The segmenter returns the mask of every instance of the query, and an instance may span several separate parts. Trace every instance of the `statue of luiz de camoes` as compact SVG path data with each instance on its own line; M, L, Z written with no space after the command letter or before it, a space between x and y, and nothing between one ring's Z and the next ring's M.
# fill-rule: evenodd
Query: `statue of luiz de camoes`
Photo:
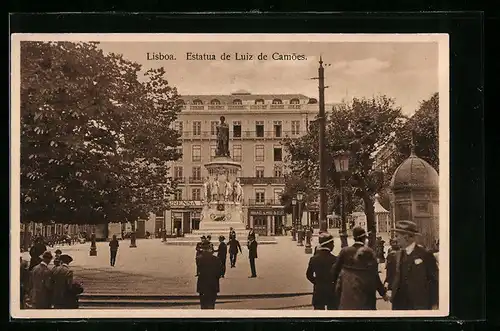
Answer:
M220 235L227 236L230 226L238 233L244 233L246 229L244 222L243 211L242 207L244 200L242 187L238 176L241 172L241 164L233 160L230 155L229 148L229 127L225 120L224 116L220 116L220 122L217 126L217 144L215 157L211 162L204 164L209 174L204 183L202 192L203 208L201 214L200 226L199 230L194 230L191 235L211 235L216 238Z

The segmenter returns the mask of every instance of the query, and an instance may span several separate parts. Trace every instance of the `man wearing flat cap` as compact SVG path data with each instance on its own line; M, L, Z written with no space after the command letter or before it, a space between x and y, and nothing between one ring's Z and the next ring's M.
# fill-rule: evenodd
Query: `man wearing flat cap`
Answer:
M47 251L42 254L41 262L32 269L31 274L31 278L32 282L31 287L31 301L35 309L51 309L51 294L52 288L51 275L51 271L48 266L50 263L53 257L50 251Z
M392 306L393 310L424 310L437 309L438 305L438 266L435 256L430 252L420 245L416 244L416 237L420 235L416 223L409 221L399 221L393 230L395 233L395 238L401 248L396 254L395 259L395 269L393 279L389 288L391 295Z
M337 259L337 257L331 253L334 247L334 240L332 235L326 232L319 233L319 245L316 249L314 255L310 258L306 274L307 279L313 284L313 291L312 304L315 310L331 310L336 309L335 286L332 280L330 271Z
M197 291L200 296L200 303L201 309L214 309L217 295L220 291L219 280L221 276L222 266L219 258L213 255L209 240L204 240L200 247L201 251L200 255L197 258L197 264L199 272L197 282Z
M376 310L376 291L386 300L388 300L385 289L380 279L378 271L378 264L375 253L371 248L366 245L368 235L364 229L356 226L353 230L353 235L355 242L352 246L344 247L340 252L337 260L331 270L333 281L336 285L336 293L339 303L338 310Z
M52 287L53 289L52 302L55 309L71 309L70 301L72 301L73 273L73 271L69 269L69 264L73 261L72 257L66 254L59 255L60 265L56 266L52 269Z

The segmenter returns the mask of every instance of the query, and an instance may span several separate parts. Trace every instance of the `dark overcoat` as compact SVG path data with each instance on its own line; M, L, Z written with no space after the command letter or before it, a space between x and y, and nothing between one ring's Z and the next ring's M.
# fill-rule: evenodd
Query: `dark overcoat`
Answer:
M45 263L40 263L35 266L31 272L31 300L32 304L35 309L47 309L51 308L51 294L52 288L51 275L52 275L51 271Z
M258 257L257 254L257 247L258 245L256 241L255 240L251 240L248 245L249 253L249 259L254 259Z
M339 303L338 310L371 310L376 309L376 292L379 292L381 296L385 294L385 290L379 276L377 259L373 250L361 244L357 244L342 249L336 262L332 269L332 276L336 283L336 293Z
M424 310L432 309L434 305L438 305L439 288L438 283L438 266L435 256L420 245L416 245L411 254L406 257L408 269L406 272L407 276L406 282L407 286L407 295L411 303L411 307L402 307L411 309ZM396 263L394 278L390 288L392 291L392 299L393 309L401 309L400 286L403 280L401 276L402 260L402 254L407 254L405 250L396 251Z
M338 258L326 249L318 249L315 254L310 258L306 274L307 279L313 284L313 290L312 305L327 305L335 301L335 286L332 280L331 269Z
M385 267L386 269L386 277L384 281L384 283L388 283L388 288L391 288L391 284L393 283L396 269L396 254L397 250L393 250L387 255Z
M73 286L73 271L69 269L68 265L63 264L52 269L52 274L51 278L52 282L52 302L55 308L60 309L70 309L73 301L73 296L72 292Z
M201 294L215 294L220 291L219 282L222 272L222 265L220 259L212 254L213 253L208 251L204 251L196 258L197 262L198 270L199 274L197 280L197 292Z
M227 254L228 249L226 243L222 242L221 242L218 247L217 250L217 257L222 260L226 260Z
M242 251L241 246L238 240L234 239L230 240L229 240L228 244L229 248L229 253L233 254L237 254L239 249L240 253Z

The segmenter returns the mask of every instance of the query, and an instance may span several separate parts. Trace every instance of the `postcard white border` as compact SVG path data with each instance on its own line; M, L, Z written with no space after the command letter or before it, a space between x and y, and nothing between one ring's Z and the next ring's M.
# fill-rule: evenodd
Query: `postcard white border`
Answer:
M70 34L11 34L11 106L10 143L11 152L10 165L11 169L10 176L11 197L20 197L20 118L18 113L20 105L20 41L75 41L166 42L215 42L287 42L291 41L304 42L437 42L439 46L439 102L440 112L439 116L440 198L440 222L439 227L440 237L439 310L429 311L329 311L301 310L243 310L149 309L109 309L49 310L45 311L29 310L21 310L19 303L19 285L20 233L19 229L20 219L20 199L11 199L10 224L10 281L10 310L12 318L27 319L43 319L52 318L71 319L94 318L173 318L177 319L196 318L330 318L348 317L353 318L424 317L444 317L449 315L449 281L450 277L449 260L449 122L449 34L179 34Z

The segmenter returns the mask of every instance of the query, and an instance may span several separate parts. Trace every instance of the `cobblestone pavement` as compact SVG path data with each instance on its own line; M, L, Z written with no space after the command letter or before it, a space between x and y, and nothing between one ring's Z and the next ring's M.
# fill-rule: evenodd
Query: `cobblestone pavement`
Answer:
M71 265L76 278L83 283L85 294L105 294L122 295L126 294L149 295L196 295L195 259L195 248L190 246L167 246L158 239L137 240L137 248L129 248L129 240L121 240L115 267L109 266L109 248L106 242L97 242L97 256L89 256L90 243L71 246L58 246L51 249L53 251L59 247L63 253L70 254L74 260ZM278 245L261 245L258 249L258 258L256 262L257 278L249 279L250 271L248 260L248 250L242 241L243 255L238 255L237 268L229 268L229 260L225 279L221 279L221 295L231 295L295 293L311 293L312 286L305 277L305 273L310 255L304 253L304 247L300 247L288 237L277 237ZM218 305L219 309L240 309L260 307L260 309L269 309L277 305L297 309L310 309L311 296L302 296L295 298L254 299L241 302L230 302ZM389 309L388 304L379 299L380 309ZM335 255L340 249L340 241L336 239ZM313 248L317 243L317 238L313 239ZM28 253L23 253L24 258L29 259ZM382 272L381 279L385 276Z

